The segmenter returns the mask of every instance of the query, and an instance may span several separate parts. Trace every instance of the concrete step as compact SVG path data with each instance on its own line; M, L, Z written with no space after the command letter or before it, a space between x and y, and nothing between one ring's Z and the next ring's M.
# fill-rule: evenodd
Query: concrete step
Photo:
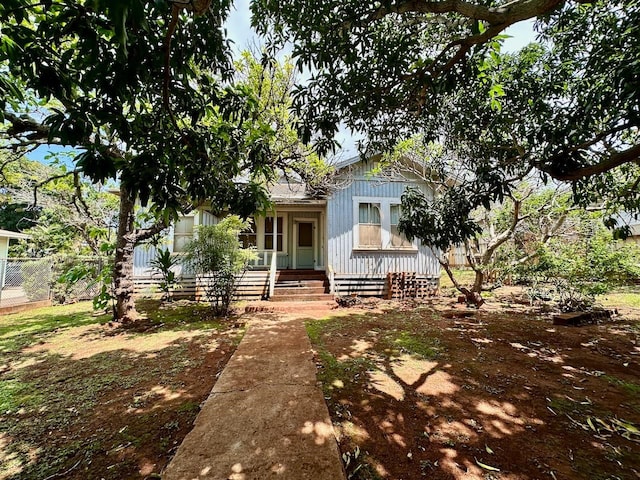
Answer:
M333 300L333 295L327 294L314 294L292 295L277 295L273 294L275 295L269 299L274 302L296 302L319 301L329 301Z
M324 285L316 286L305 286L287 287L276 285L274 289L274 296L287 295L299 295L318 294L322 294L327 293L326 289Z

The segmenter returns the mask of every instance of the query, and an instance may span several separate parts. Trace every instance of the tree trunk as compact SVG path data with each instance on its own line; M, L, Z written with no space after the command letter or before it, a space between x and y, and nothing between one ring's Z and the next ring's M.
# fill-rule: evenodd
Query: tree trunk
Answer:
M133 273L133 257L135 244L134 217L135 195L128 191L122 184L120 190L120 201L119 220L116 246L114 272L114 292L116 300L115 319L124 323L138 319L138 314L135 307Z
M484 271L480 268L476 269L474 269L475 275L474 283L472 288L472 292L475 292L479 294L482 292L482 288L484 283L485 275Z
M459 283L455 278L447 260L444 260L437 256L439 262L446 272L453 284L455 288L465 296L465 299L468 304L472 304L479 308L484 304L484 300L481 295L481 289L476 291L475 290L475 285L478 281L478 273L476 270L476 278L474 283L474 287L470 290ZM482 275L480 281L480 288L482 285Z

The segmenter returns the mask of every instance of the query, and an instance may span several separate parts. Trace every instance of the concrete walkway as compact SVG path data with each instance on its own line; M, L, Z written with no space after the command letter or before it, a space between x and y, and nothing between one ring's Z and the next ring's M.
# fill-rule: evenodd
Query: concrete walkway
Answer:
M188 434L162 476L164 480L214 479L253 480L274 478L296 480L340 480L345 478L332 426L322 392L316 382L316 371L312 357L311 346L301 319L294 315L260 315L250 322L248 330L214 387L196 420L193 430Z

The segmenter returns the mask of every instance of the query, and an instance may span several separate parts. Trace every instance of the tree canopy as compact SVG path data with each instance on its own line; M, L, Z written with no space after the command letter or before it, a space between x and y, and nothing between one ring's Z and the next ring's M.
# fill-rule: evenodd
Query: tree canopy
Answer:
M575 201L583 205L604 201L612 212L617 209L640 210L640 142L637 134L640 121L640 3L635 0L595 1L516 0L507 2L457 1L420 2L411 0L379 1L261 0L254 2L254 23L264 31L271 29L283 39L290 39L299 67L311 70L309 84L298 87L295 104L306 124L306 138L321 134L320 148L331 148L331 139L341 122L366 135L368 151L389 151L399 141L418 133L443 145L449 158L473 165L473 172L448 199L449 210L440 223L459 225L476 206L504 199L517 182L533 172L543 179L572 182ZM501 53L504 28L524 19L536 19L538 43L517 54Z
M272 127L260 121L255 96L231 83L233 68L222 25L232 3L226 0L177 4L169 1L119 0L49 0L38 4L24 0L10 0L0 5L0 107L3 123L0 132L1 147L20 153L41 144L57 144L77 148L79 153L74 160L74 168L95 182L117 178L120 186L120 209L115 271L119 318L134 312L130 274L134 245L166 227L170 218L204 200L247 216L265 204L264 178L274 175L268 148ZM135 202L151 203L160 221L144 229L136 229L133 217ZM242 176L246 182L235 181Z
M259 141L263 125L248 121L255 103L250 96L224 83L233 73L227 43L220 25L231 6L227 1L214 2L204 16L195 16L186 11L178 11L180 21L168 50L167 34L172 10L170 2L120 1L109 2L60 0L35 4L21 0L12 0L0 6L0 20L3 26L0 52L2 113L5 123L3 135L13 150L45 142L83 148L75 160L76 167L95 182L115 177L145 203L150 199L158 208L178 210L185 199L212 198L216 202L255 205L247 196L251 189L240 190L233 178L249 167L259 176L268 161ZM169 76L168 104L163 104L163 86L165 75Z
M78 174L66 176L66 169L62 166L51 166L22 158L7 164L0 179L0 228L24 232L30 235L29 243L13 249L15 253L31 256L43 256L52 254L75 255L100 255L101 243L114 241L118 208L118 198L102 185L94 185Z

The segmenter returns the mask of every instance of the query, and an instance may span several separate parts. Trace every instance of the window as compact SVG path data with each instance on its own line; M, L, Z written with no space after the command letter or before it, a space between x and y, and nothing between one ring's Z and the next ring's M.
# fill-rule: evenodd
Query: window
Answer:
M173 252L184 252L187 244L193 237L194 221L194 217L190 216L191 217L181 217L176 223L174 227Z
M376 247L380 248L382 246L381 235L381 221L380 208L379 204L371 203L359 203L358 213L359 217L359 247Z
M404 234L400 233L398 226L401 213L401 206L392 204L390 207L390 222L391 244L392 247L410 247L411 243L407 239Z
M265 223L264 240L265 250L273 250L273 246L274 226L273 217L265 217ZM284 236L283 221L283 217L277 217L277 235L276 233L277 241L277 251L282 253L283 249L283 240Z
M256 227L254 219L248 219L249 223L249 227L241 232L239 235L239 240L241 244L242 248L257 247L257 240Z
M415 253L419 252L417 244L407 240L406 236L400 233L399 226L402 210L400 197L368 196L353 196L353 250L397 250L407 253L411 252Z

